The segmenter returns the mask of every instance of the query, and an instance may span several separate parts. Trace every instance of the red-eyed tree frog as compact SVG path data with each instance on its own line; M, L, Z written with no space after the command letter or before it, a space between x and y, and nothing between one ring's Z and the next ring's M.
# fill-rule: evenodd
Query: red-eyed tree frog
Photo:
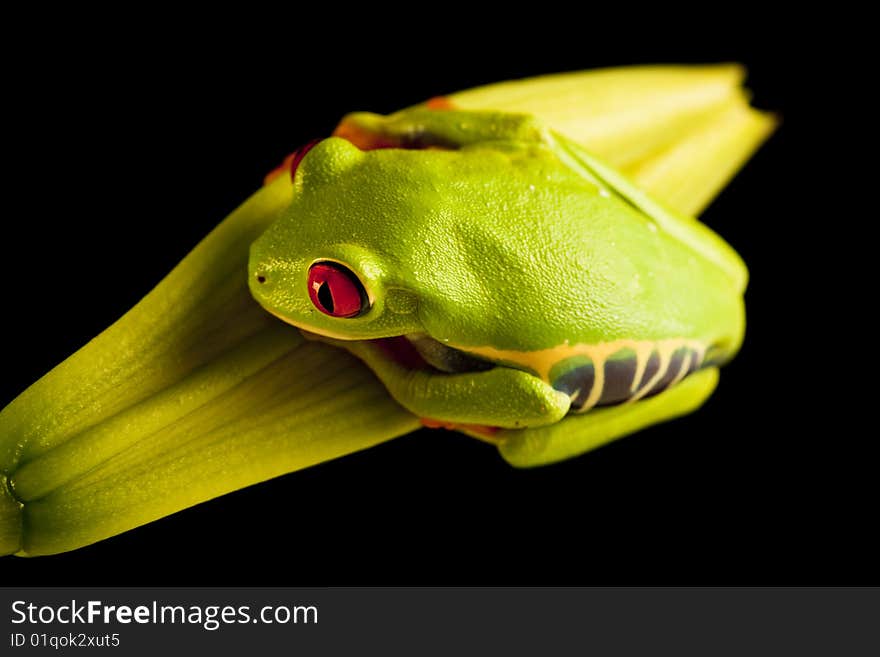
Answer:
M743 339L746 267L732 248L701 223L661 207L615 171L529 115L447 109L436 102L385 116L364 113L348 115L330 138L309 145L289 159L285 175L292 175L296 192L288 209L251 247L249 271L251 293L265 309L311 336L349 350L368 364L398 402L433 426L447 426L489 439L500 428L548 427L560 441L576 426L581 435L604 407L617 407L612 433L622 435L681 412L682 395L700 403L715 387L718 366L734 356ZM665 409L664 395L675 388L676 400ZM638 410L651 403L650 414Z

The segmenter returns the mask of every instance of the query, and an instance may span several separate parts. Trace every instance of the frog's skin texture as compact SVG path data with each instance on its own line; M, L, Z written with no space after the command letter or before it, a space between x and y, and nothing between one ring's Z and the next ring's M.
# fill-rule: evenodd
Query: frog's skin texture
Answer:
M739 257L722 239L693 218L678 216L658 205L612 169L527 115L449 110L437 101L386 117L361 113L347 116L332 137L317 143L294 168L294 199L283 215L252 245L249 268L251 292L264 308L310 335L352 351L372 368L398 402L433 425L464 427L472 433L491 434L494 428L525 428L557 423L561 432L599 407L652 403L658 409L636 427L619 421L621 433L664 419L662 393L731 358L741 345L744 328L743 294L748 273ZM309 271L318 262L350 271L362 287L363 307L357 316L337 317L322 313L309 293ZM717 377L705 375L706 385L692 385L695 404L709 395Z

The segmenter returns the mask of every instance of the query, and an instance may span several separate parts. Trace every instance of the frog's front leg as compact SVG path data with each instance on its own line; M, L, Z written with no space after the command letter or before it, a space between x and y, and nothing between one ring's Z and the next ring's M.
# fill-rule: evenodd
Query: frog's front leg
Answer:
M477 372L446 373L430 368L408 367L389 357L387 349L378 341L341 341L321 337L320 340L347 350L365 362L382 382L396 401L419 417L453 425L477 425L485 427L520 428L541 426L557 422L565 416L570 407L570 397L527 372L505 367L499 367Z

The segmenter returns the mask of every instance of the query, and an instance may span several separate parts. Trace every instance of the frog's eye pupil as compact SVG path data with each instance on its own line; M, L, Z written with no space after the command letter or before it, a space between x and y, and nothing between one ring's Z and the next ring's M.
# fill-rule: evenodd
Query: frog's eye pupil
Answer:
M320 305L332 315L334 311L334 305L332 293L330 289L330 285L326 282L321 283L317 293L317 295Z
M292 155L290 162L290 176L292 181L294 179L298 168L301 162L308 152L322 140L314 139L299 147Z
M363 287L356 275L343 265L332 262L319 262L312 265L309 271L308 282L309 294L312 304L323 313L330 316L348 318L362 314L368 307L367 296Z

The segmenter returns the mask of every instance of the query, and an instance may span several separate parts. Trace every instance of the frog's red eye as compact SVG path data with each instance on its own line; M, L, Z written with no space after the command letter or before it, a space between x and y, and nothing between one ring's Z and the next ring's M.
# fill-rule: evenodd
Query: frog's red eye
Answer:
M314 139L299 147L290 157L290 176L292 181L294 179L299 165L308 152L317 144L322 140L319 139Z
M323 313L335 317L353 318L368 309L368 300L364 289L357 277L343 265L333 262L324 261L313 264L309 271L308 282L309 296L314 306Z

